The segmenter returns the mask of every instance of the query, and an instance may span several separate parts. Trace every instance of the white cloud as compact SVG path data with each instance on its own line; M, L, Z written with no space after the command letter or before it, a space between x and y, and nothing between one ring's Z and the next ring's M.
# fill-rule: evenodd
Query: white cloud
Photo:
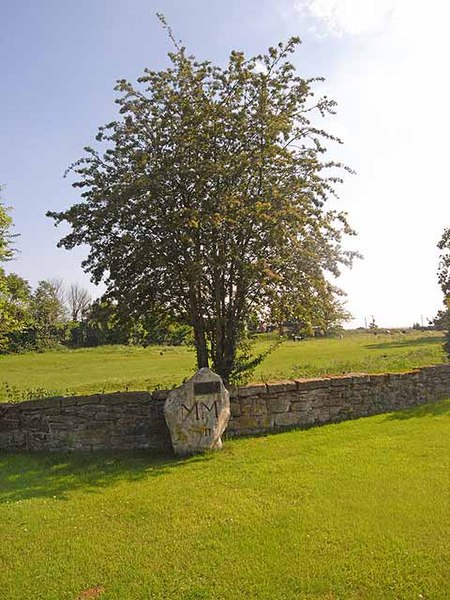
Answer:
M347 181L341 192L344 207L349 211L351 221L359 233L356 245L366 257L340 283L349 294L349 307L357 319L355 324L361 325L365 315L374 314L379 325L410 325L423 315L431 317L441 305L441 294L436 279L438 254L436 244L444 227L450 225L450 205L447 179L450 138L450 86L447 63L450 47L447 25L450 21L450 5L440 0L430 0L426 3L416 0L295 0L296 11L306 11L312 27L321 37L321 43L327 44L327 37L334 38L333 51L341 52L327 81L327 93L338 100L339 127L343 129L345 161L357 170L358 175Z
M354 35L360 35L380 31L392 17L399 3L399 0L295 0L295 9L302 15L309 15L315 19L316 31L325 31L337 35L349 34Z

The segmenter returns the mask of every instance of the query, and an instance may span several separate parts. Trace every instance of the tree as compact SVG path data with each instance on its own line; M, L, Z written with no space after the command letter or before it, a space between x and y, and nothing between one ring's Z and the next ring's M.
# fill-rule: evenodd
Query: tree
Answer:
M438 311L436 316L433 319L429 320L429 325L435 328L436 330L445 331L450 329L450 312L448 308L446 308Z
M298 317L317 327L332 305L341 309L336 290L327 275L338 276L340 265L350 265L355 254L341 248L342 235L352 233L344 214L324 207L340 178L335 169L345 167L324 157L326 141L337 139L314 126L311 115L333 113L335 103L325 97L314 101L312 87L318 79L300 78L288 58L300 42L295 37L264 54L246 60L242 52L232 51L226 68L198 61L177 44L168 30L176 49L169 54L171 66L159 72L146 70L136 89L127 80L118 80L120 118L100 128L96 140L103 144L103 150L85 147L86 155L71 167L79 178L73 185L81 190L81 201L65 211L47 213L58 224L66 220L72 230L58 244L68 249L86 243L91 249L83 265L95 283L105 280L108 297L121 303L133 314L143 315L152 307L193 326L198 367L211 366L226 380L251 364L239 359L239 349L245 337L247 318L256 311L272 320Z
M88 291L80 286L79 284L71 284L66 294L66 298L69 308L72 321L76 322L83 318L87 311L91 303L91 297Z
M14 273L6 274L4 269L0 268L0 352L8 352L17 348L17 340L22 334L31 324L32 319L30 310L31 294L31 289L27 281Z
M14 250L11 246L12 240L17 236L11 233L12 225L12 219L9 213L9 209L0 202L0 263L5 262L12 259L14 254ZM1 193L1 186L0 191Z
M126 344L129 340L129 328L123 326L117 314L117 308L113 302L101 298L94 300L83 315L83 320L71 329L71 346L87 347L109 344Z
M438 280L445 297L450 298L450 227L445 229L441 238L438 244L438 248L442 252L440 259L438 270Z
M438 313L439 321L447 331L446 336L446 340L444 347L448 355L450 356L450 278L450 227L445 229L441 239L438 244L438 248L442 252L440 259L438 270L438 280L444 295L445 310Z
M17 313L16 307L11 298L11 292L10 287L11 281L6 274L4 270L0 267L0 351L4 351L8 345L7 334L9 331L17 329L20 326ZM14 250L11 245L15 235L11 233L13 223L8 209L0 201L0 264L12 259L14 255Z
M33 294L32 301L32 314L37 328L38 346L43 347L47 347L52 345L52 343L59 343L64 335L64 324L67 319L67 311L64 303L63 282L59 279L39 281L36 289Z

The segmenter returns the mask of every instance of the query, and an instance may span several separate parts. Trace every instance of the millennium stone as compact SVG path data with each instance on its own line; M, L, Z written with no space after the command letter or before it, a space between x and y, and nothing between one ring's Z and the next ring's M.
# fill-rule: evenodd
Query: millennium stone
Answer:
M208 368L202 368L189 380L183 385L173 390L169 393L164 406L164 414L170 433L173 449L177 455L186 456L212 450L220 449L222 445L221 437L228 423L230 415L230 408L229 393L226 389L220 377Z

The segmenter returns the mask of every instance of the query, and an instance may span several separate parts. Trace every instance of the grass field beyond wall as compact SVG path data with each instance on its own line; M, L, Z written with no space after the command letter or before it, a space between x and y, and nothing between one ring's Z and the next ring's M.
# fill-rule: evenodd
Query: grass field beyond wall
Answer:
M154 346L146 348L127 346L107 346L91 349L69 350L0 356L0 401L15 400L53 395L75 395L124 390L151 390L158 387L169 388L179 384L194 372L195 354L193 348L182 346L178 347ZM344 334L344 338L314 339L297 342L286 341L264 360L252 377L252 381L262 381L345 373L350 372L365 372L369 373L407 371L413 368L442 362L446 359L442 348L443 338L439 332L411 331L405 334L380 335L366 334ZM260 336L255 343L255 353L263 351L272 343L264 336Z
M0 597L6 600L70 600L98 597L102 600L313 600L447 600L450 596L450 400L405 411L301 431L257 438L227 441L222 452L180 461L137 454L4 455L0 459Z

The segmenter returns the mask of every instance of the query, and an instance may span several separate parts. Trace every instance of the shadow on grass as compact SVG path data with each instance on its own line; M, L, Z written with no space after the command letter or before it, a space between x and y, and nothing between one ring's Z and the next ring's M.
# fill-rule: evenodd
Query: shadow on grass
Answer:
M410 339L411 338L393 340L376 344L369 344L364 347L370 349L391 349L398 348L417 347L424 346L432 344L443 344L445 340L443 336L433 336L431 337L420 338L416 338Z
M431 402L418 406L413 407L403 410L396 411L387 415L385 420L403 420L431 416L435 417L436 416L450 415L450 399L436 402Z
M79 490L89 493L97 493L102 489L115 483L137 481L152 477L162 477L172 470L195 462L211 460L212 454L206 454L184 459L177 458L172 455L153 455L143 451L137 452L118 452L66 453L62 454L46 453L31 453L5 454L0 459L0 503L39 498L54 498L66 501L68 493Z

